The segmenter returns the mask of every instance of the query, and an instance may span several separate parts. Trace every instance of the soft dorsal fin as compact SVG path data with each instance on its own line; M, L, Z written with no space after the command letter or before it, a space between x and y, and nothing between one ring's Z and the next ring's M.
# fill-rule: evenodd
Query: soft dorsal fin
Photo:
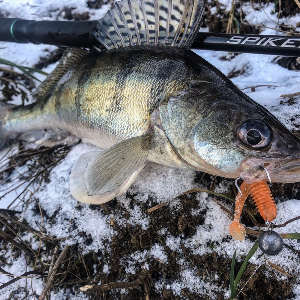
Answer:
M56 86L56 85L59 81L66 73L73 66L85 56L86 56L90 53L86 50L77 48L69 48L65 50L65 51L57 66L56 67L52 72L41 84L37 89L34 94L34 97L39 100L40 100L46 97L53 92L53 90Z
M205 0L123 0L115 3L115 7L111 10L107 12L103 18L99 20L97 29L94 33L95 38L99 41L100 45L99 50L105 50L116 49L121 47L125 47L143 45L164 45L189 48L191 46L199 27L205 3Z

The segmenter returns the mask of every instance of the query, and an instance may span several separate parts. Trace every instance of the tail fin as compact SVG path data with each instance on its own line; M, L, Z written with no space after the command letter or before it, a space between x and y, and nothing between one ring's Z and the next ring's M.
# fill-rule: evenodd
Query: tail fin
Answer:
M6 103L2 101L0 101L0 150L12 144L12 141L16 136L9 131L6 127L7 127L7 122L10 111L14 106Z

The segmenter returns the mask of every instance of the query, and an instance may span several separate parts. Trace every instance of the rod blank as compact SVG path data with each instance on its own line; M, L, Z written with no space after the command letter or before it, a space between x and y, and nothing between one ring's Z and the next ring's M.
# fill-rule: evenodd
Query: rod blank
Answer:
M300 56L300 37L275 36L273 35L252 35L230 34L201 33L200 33L199 32L192 46L193 49L198 49L220 51L236 52L245 53L252 53L273 55L292 56Z
M97 27L97 21L38 21L7 18L0 18L0 41L23 43L46 44L69 47L80 47L91 48L98 44L94 38L93 33ZM293 56L300 57L300 37L275 36L269 35L251 35L229 34L203 33L198 33L192 47L193 49L234 52L265 54L272 55Z

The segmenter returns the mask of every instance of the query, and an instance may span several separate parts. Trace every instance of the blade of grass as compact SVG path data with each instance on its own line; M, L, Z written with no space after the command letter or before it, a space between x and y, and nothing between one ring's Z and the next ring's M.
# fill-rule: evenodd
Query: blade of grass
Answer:
M22 71L23 73L32 78L40 82L40 80L35 77L35 76L30 73L32 72L36 72L42 74L46 76L49 74L38 69L28 67L24 67L16 64L10 61L6 60L2 58L0 58L0 63L6 65L13 67L15 67Z
M49 73L42 71L42 70L30 67L23 67L26 69L31 72L36 72L46 76L50 75L49 74Z
M46 76L49 74L39 69L28 67L21 66L14 63L10 61L6 60L2 58L0 58L0 63L11 66L23 68L27 70L32 72L36 72L42 74Z
M282 238L293 239L300 239L300 233L281 233L280 235Z
M230 279L230 286L231 294L231 298L232 300L236 292L234 288L234 270L235 264L236 254L236 250L235 250L232 260L231 264Z
M246 266L249 260L254 254L257 251L258 247L258 241L255 242L255 243L248 253L240 269L234 282L234 289L236 292L237 286L238 284L244 271L245 271Z

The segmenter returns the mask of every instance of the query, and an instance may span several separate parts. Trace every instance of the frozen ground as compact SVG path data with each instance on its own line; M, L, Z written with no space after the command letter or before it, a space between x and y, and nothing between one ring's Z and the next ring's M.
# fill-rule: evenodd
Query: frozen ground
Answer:
M64 239L60 246L68 245L73 246L84 255L94 251L101 262L101 272L109 278L114 271L107 257L101 258L101 253L112 251L118 234L118 229L138 228L137 237L153 227L153 215L147 213L147 209L172 199L189 189L203 186L195 180L196 172L171 169L160 165L150 164L144 169L127 194L117 198L117 202L106 212L91 206L79 203L69 194L69 175L75 161L81 154L95 148L91 145L79 144L70 151L64 160L53 169L49 182L43 184L34 195L34 199L38 199L40 207L44 213L45 219L36 211L36 202L16 202L9 208L22 211L21 218L26 219L31 226L39 230L39 223L49 235ZM162 272L163 266L174 263L166 248L176 256L176 264L180 266L180 271L175 279L162 276L151 279L157 296L165 290L171 290L174 297L187 297L182 291L210 299L222 299L217 295L229 296L229 285L218 285L218 273L209 275L199 274L199 268L185 258L184 253L190 253L196 257L203 257L215 252L219 259L231 259L236 249L239 262L247 254L253 244L253 239L247 238L242 242L233 240L229 237L228 226L231 221L227 214L205 192L196 195L197 204L188 211L190 217L205 216L192 234L173 234L167 226L161 226L159 234L163 242L159 239L146 247L133 249L130 254L124 255L119 262L126 274L135 275L141 267L151 270L153 261L159 262L156 267ZM235 56L223 52L195 51L227 75L234 70L245 70L241 75L233 78L233 82L248 95L271 111L274 115L290 129L298 129L300 112L299 96L293 97L293 105L280 95L300 92L300 78L298 72L285 69L274 62L274 56L249 54L242 54ZM40 20L62 20L64 7L77 7L71 13L80 13L89 12L91 19L99 19L110 5L105 5L100 9L87 9L86 0L54 0L50 1L32 0L0 0L0 11L3 16ZM286 247L277 257L266 257L258 250L249 262L258 267L265 266L268 260L279 266L286 272L292 275L294 280L290 299L300 299L300 278L299 255ZM4 58L25 66L32 66L56 48L52 46L42 45L25 45L1 43L0 57ZM282 34L272 28L278 28L276 15L271 13L274 8L274 3L267 4L256 10L258 4L245 3L243 8L247 21L252 24L266 25L261 34ZM26 296L30 299L37 299L45 287L41 278L33 276L29 279L22 279L1 290L0 299L12 299L12 295L20 299ZM23 254L15 258L11 248L5 247L0 251L7 261L1 267L11 274L19 275L34 269ZM300 215L300 208L298 200L292 198L285 202L278 198L278 215L276 223L280 224ZM185 206L178 198L169 204L170 218L177 218L177 212L181 212ZM33 234L22 235L23 240L29 242L33 250L46 248ZM4 196L0 202L0 208L7 208L24 186ZM275 282L289 282L290 278L279 272L274 274L266 267L264 277L275 276ZM276 231L285 233L300 232L300 220ZM52 290L51 299L64 299L70 297L69 290ZM300 20L300 15L280 19L280 23L295 27ZM3 195L17 183L12 179L10 183L3 183L0 187L0 195ZM228 192L229 182L218 182L216 192ZM72 299L88 299L86 293L73 291ZM26 165L15 170L11 178L18 178L20 173L26 172ZM298 240L289 240L285 243L299 250ZM220 5L230 10L231 0L221 0ZM2 284L12 279L6 275L1 273L0 280ZM50 72L56 65L49 65L45 71ZM5 163L0 160L0 170L5 168ZM129 292L122 290L119 292L125 296ZM30 200L29 192L23 199ZM14 102L21 102L18 96ZM37 75L41 80L43 75ZM126 238L132 238L134 233ZM29 289L29 295L24 291Z

